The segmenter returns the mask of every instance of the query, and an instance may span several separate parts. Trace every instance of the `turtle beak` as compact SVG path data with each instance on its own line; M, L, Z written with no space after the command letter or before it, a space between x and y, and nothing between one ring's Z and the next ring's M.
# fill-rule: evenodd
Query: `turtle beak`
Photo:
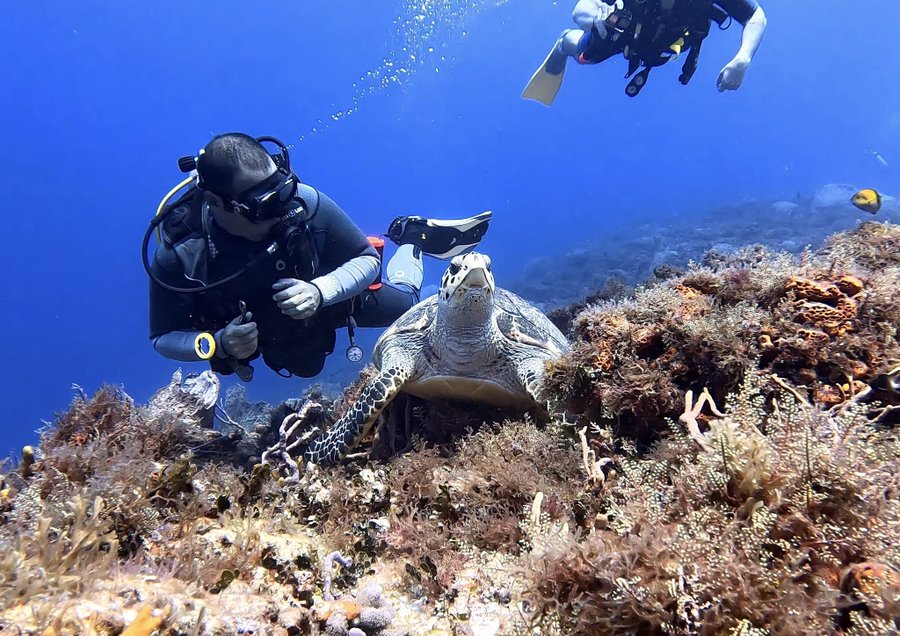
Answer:
M466 275L463 281L461 282L460 287L469 290L485 289L491 291L493 286L487 273L482 267L473 267Z

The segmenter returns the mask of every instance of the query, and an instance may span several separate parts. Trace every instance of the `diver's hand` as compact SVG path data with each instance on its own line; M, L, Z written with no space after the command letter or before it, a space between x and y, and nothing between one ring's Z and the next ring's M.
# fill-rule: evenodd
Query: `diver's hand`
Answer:
M256 352L258 345L258 332L256 323L252 321L252 315L249 311L246 317L248 322L242 324L243 316L238 316L224 328L215 333L215 338L221 351L227 356L242 360L249 358Z
M723 92L727 90L736 90L741 86L751 61L741 57L736 57L724 67L718 76L717 85L719 91Z
M294 319L304 319L313 315L321 307L322 298L321 293L315 285L301 280L288 278L279 280L273 284L273 289L280 290L273 297L283 314Z
M597 31L600 37L604 39L608 37L608 30L605 23L608 18L615 12L622 9L625 6L623 0L617 0L613 3L599 2L598 11L594 18L594 27Z

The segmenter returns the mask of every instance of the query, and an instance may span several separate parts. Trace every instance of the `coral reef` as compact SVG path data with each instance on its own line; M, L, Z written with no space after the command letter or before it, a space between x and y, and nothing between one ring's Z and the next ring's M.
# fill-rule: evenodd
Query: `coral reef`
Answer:
M818 252L776 253L760 247L713 253L683 270L657 267L652 280L633 291L614 283L554 317L571 329L575 350L548 369L549 422L524 414L404 397L396 399L359 451L336 467L305 466L297 454L306 439L331 423L356 399L370 369L340 397L315 388L283 404L250 403L239 389L221 398L216 376L178 374L144 406L117 388L103 387L90 397L79 390L70 407L4 470L0 492L0 635L261 635L330 634L339 636L589 634L889 634L900 630L900 444L897 425L900 388L900 227L867 222L854 231L833 236Z
M876 428L858 404L834 416L784 388L770 375L750 372L722 413L713 402L706 432L692 432L673 423L673 435L644 457L632 452L615 456L615 474L599 493L603 509L582 534L544 527L541 540L526 559L527 596L538 609L535 619L540 624L543 611L564 633L771 634L895 633L900 617L900 554L895 539L900 526L897 472L898 439L894 432Z
M390 626L394 616L394 609L383 600L381 588L376 584L370 584L358 594L344 596L336 600L331 593L331 570L333 562L337 561L344 567L350 567L353 560L344 558L336 551L326 556L322 566L323 576L325 582L323 588L323 599L314 609L317 620L325 622L326 632L331 636L363 636L375 634L386 634L385 630ZM394 635L399 632L389 632Z
M849 401L895 399L869 387L879 379L896 372L900 354L897 326L900 322L900 263L895 249L900 238L899 226L868 222L855 231L836 235L818 252L793 256L756 247L742 249L730 256L709 258L680 275L639 288L632 299L597 303L581 311L571 325L576 351L552 367L548 384L552 393L563 397L570 411L593 422L615 422L617 434L629 435L643 444L655 442L657 434L666 430L665 417L677 417L684 392L707 387L713 396L721 399L750 370L768 370L787 380L822 407L837 407ZM887 424L895 414L883 407L879 414Z

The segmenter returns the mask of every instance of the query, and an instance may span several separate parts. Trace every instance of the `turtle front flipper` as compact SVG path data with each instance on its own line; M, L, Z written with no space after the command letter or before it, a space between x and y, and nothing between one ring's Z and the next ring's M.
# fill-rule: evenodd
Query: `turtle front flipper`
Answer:
M360 397L342 418L323 435L312 442L304 452L304 458L307 463L332 464L340 460L367 433L378 416L385 407L397 394L412 375L412 365L389 365L367 384Z
M542 358L533 358L519 363L516 370L520 382L527 393L534 400L536 404L543 406L542 401L542 391L546 360Z

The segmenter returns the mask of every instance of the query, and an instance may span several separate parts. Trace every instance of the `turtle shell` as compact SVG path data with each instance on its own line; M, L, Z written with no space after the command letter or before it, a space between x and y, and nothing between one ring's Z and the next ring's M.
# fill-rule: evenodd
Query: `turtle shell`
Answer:
M510 341L543 349L555 355L561 355L569 350L569 345L561 332L545 315L519 296L507 290L498 288L495 293L494 306L494 319L501 333Z

